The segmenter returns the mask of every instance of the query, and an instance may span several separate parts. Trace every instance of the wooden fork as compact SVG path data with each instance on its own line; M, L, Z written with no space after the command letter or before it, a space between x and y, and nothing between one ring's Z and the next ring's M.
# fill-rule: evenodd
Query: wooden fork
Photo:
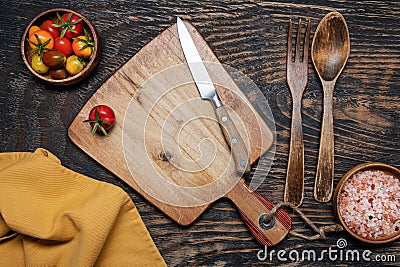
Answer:
M307 27L304 39L303 51L303 55L301 55L301 19L299 19L295 48L295 56L292 52L292 21L289 19L287 56L287 82L291 92L293 105L292 112L291 133L289 154L287 171L284 198L284 202L289 202L296 206L300 206L303 200L304 186L304 149L302 125L301 110L301 102L302 96L307 84L308 78L308 58L310 31L311 27L310 20L308 20Z

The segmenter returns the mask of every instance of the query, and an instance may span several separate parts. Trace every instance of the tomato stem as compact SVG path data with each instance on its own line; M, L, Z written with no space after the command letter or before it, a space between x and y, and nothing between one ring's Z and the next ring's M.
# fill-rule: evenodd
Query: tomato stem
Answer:
M62 24L56 24L58 23L53 24L53 26L58 28L62 28L62 30L60 34L60 38L63 38L67 30L68 30L73 33L76 33L76 30L73 29L72 26L82 21L82 18L79 18L78 20L71 22L71 18L73 14L72 12L69 13L67 18L65 21L57 11L57 17L61 23Z
M40 61L42 60L43 55L45 51L49 51L54 49L47 48L46 46L50 43L51 39L46 40L43 44L42 42L37 34L34 33L34 35L37 41L37 43L32 42L29 38L26 39L28 42L34 46L36 47L31 50L31 52L39 51L38 52L38 53Z
M105 136L109 136L109 135L103 126L104 125L112 125L108 122L104 121L102 121L98 112L97 108L96 107L95 114L95 120L88 120L90 119L83 121L86 123L94 123L92 130L92 135L94 135L100 128L100 130Z
M94 43L90 37L85 28L84 31L86 40L82 38L76 37L72 39L77 40L84 43L85 45L78 50L83 50L89 47L90 49L90 54L89 59L91 59L93 55Z

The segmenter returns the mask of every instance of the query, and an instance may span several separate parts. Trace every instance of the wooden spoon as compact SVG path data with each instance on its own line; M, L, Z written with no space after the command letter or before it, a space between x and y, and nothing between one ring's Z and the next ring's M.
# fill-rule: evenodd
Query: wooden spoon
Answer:
M333 121L332 109L333 105L333 92L336 81L343 69L347 61L350 51L350 41L348 29L345 20L341 14L337 12L331 12L324 17L317 28L313 39L311 51L313 63L322 83L324 93L323 104L323 113L321 131L319 152L315 183L314 188L314 198L320 202L327 202L331 199L333 190L334 166L334 144Z

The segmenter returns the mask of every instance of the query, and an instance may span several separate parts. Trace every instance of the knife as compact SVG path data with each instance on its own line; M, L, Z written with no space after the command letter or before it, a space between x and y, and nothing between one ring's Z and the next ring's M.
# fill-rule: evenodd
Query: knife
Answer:
M214 107L215 112L221 127L224 137L231 149L237 171L241 173L245 173L250 171L248 151L242 138L234 122L230 117L225 107L221 101L214 85L202 60L200 55L190 34L182 20L177 16L177 23L178 35L185 58L191 73L201 97L203 99L211 101Z

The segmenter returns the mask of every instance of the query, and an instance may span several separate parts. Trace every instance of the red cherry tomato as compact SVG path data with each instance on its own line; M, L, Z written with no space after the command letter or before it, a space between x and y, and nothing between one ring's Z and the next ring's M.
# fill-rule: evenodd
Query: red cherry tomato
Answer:
M49 74L50 72L50 76L54 79L65 79L68 75L68 73L65 68L60 68L62 69L50 69Z
M114 112L109 106L103 105L99 105L92 108L89 114L89 119L84 121L89 123L91 123L90 124L92 128L92 133L101 132L105 135L108 136L108 135L107 131L114 126L116 120Z
M56 26L61 29L60 37L74 38L81 35L82 34L83 26L83 22L81 18L72 13L65 13L60 18L58 13L57 15L59 18L59 22L57 23L61 26Z
M47 20L43 22L41 26L41 29L46 31L50 33L55 40L60 34L60 32L58 28L52 25L55 23L55 22L51 20Z
M54 42L54 49L62 53L67 57L71 56L73 52L71 43L69 39L65 37L62 38L58 37L57 37Z
M65 66L66 62L66 56L62 53L58 51L53 50L45 53L44 54L42 58L43 62L47 67L52 68L60 68Z

